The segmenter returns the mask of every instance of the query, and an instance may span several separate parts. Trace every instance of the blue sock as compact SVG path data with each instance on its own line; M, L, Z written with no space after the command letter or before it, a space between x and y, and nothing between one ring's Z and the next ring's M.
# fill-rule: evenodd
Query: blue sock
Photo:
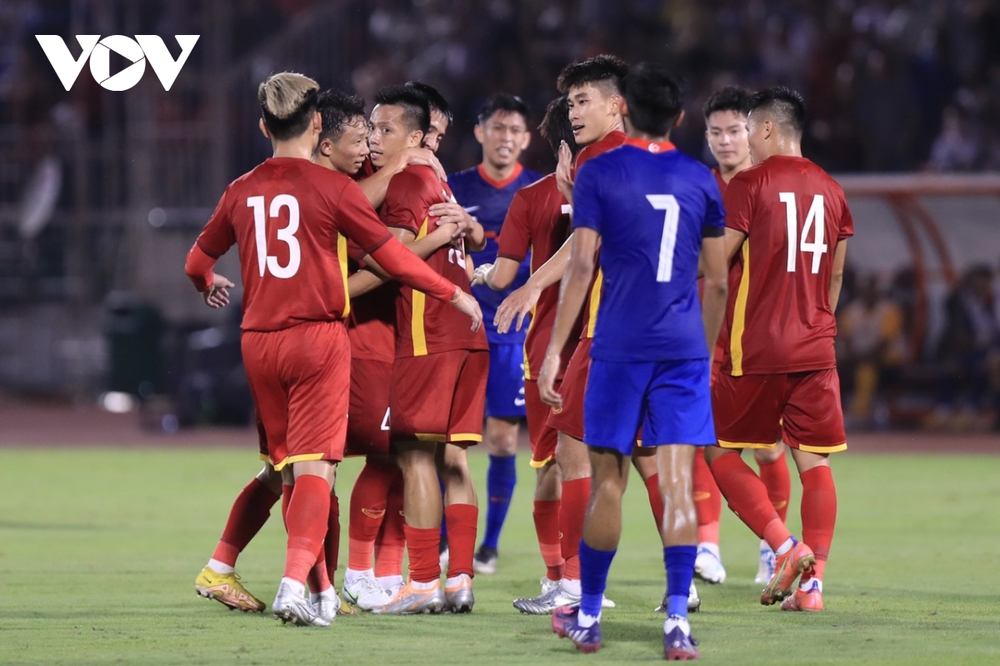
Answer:
M664 559L667 575L668 606L667 611L668 617L673 615L687 618L687 601L689 590L693 577L697 548L696 544L664 547Z
M488 500L486 518L486 527L482 543L483 546L496 549L501 530L509 509L516 480L516 456L498 456L490 455L487 477L487 488Z
M606 585L608 573L617 550L604 551L591 548L581 539L579 550L579 554L581 574L581 587L582 595L580 607L581 612L591 616L596 617L600 614L602 601Z

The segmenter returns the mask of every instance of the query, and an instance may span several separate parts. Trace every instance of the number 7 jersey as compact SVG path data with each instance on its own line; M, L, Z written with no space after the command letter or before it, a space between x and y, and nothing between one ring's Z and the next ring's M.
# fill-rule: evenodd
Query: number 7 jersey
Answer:
M728 303L721 338L725 350L722 371L732 375L795 373L836 367L834 344L837 323L828 298L836 244L854 234L853 220L842 189L826 172L805 157L774 156L735 175L725 192L726 226L748 235L730 266Z

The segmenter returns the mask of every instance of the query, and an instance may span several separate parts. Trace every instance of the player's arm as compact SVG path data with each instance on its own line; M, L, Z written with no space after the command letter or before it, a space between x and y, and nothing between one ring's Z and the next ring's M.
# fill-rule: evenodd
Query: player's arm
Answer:
M457 229L453 234L454 238L463 237L466 242L467 249L471 251L480 251L486 247L485 231L481 224L476 220L458 203L449 201L432 205L428 211L430 216L438 218L437 224L440 226L450 224L456 225Z
M845 238L838 242L835 248L833 259L833 263L829 293L831 311L836 312L837 307L842 287L845 264L846 264L847 239Z
M710 354L714 350L724 316L728 293L728 261L726 252L728 244L725 236L704 237L699 261L704 267L704 288L702 306L702 313L707 345Z
M483 264L476 268L472 282L473 285L485 285L495 291L503 291L510 287L519 272L520 263L505 257L498 257L493 264Z
M405 149L397 153L388 161L386 165L373 174L358 183L367 198L375 209L379 208L384 202L389 183L394 175L399 174L407 165L424 165L432 167L440 179L446 180L446 176L442 166L433 153L429 149L413 147Z
M515 193L501 227L498 239L498 257L492 264L484 264L476 269L473 284L483 284L496 291L502 291L509 288L518 275L521 265L530 248L532 235L531 226L528 222L530 208L525 190L522 189Z
M213 214L194 243L186 258L185 271L197 290L201 293L207 305L213 308L221 308L228 304L229 300L228 288L235 286L233 282L223 276L214 273L214 267L217 261L236 241L229 213L227 201L228 189L221 198Z
M599 244L599 236L596 230L588 228L579 228L572 236L571 253L560 286L560 294L553 331L538 380L539 393L543 401L553 407L562 407L562 398L554 389L554 381L559 372L562 359L562 350L568 341L575 323L579 317L586 300L595 269L595 259Z
M516 316L516 323L515 330L520 331L525 317L535 306L542 291L560 281L563 277L571 255L574 232L564 243L557 252L531 275L524 285L513 291L500 305L495 316L494 322L499 333L506 333Z
M425 259L438 249L451 242L454 225L448 225L436 229L430 234L418 240L414 234L408 230L394 227L389 230L397 240L420 259ZM365 267L348 278L348 291L352 298L360 296L371 291L392 279L388 274L371 255L366 255L365 260Z

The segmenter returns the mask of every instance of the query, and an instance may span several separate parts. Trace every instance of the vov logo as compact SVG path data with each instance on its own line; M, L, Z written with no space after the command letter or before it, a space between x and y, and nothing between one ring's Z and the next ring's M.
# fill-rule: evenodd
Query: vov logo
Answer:
M165 91L169 91L185 63L200 35L176 35L175 38L181 49L180 55L175 61L160 36L153 35L135 35L135 39L121 35L111 35L103 38L99 35L75 35L76 39L83 50L79 58L74 58L62 37L57 35L36 35L37 40L65 89L69 91L77 79L85 63L89 59L91 73L97 83L107 90L119 92L131 89L142 79L148 61ZM110 55L112 51L132 63L114 75L110 74Z

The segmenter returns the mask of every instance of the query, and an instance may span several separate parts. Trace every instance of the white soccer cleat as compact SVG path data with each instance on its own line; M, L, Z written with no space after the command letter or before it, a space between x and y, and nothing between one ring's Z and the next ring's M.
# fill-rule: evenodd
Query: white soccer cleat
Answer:
M344 599L351 605L365 611L371 611L382 607L387 604L392 597L375 579L370 573L366 572L358 577L346 576L342 588Z
M706 582L713 584L720 584L724 582L726 578L726 571L722 563L718 545L706 542L698 545L695 566L695 575Z
M332 623L340 613L342 605L340 597L332 587L327 594L310 594L310 601L318 616L327 621Z
M287 583L282 582L279 586L272 608L274 617L282 620L283 623L292 623L298 626L314 626L325 627L330 625L330 621L320 617L310 601L304 596L293 591Z
M755 577L754 582L758 584L767 584L773 576L775 567L775 555L767 543L768 542L762 540L760 546L758 569Z

